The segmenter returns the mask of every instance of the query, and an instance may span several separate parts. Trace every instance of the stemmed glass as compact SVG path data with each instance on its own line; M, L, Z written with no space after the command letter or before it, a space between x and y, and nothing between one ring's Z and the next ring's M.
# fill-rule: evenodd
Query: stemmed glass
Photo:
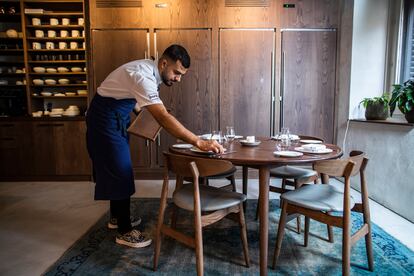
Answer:
M211 140L216 140L219 144L223 145L225 139L224 138L222 134L222 131L218 130L220 131L213 131L211 136Z

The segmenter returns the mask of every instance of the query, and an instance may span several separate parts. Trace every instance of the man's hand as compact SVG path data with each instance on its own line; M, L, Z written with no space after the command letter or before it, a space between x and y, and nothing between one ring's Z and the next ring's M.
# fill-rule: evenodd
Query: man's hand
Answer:
M216 153L223 153L224 151L224 150L223 146L218 143L217 141L213 140L206 140L198 139L196 143L196 145L200 150L207 151L212 151Z

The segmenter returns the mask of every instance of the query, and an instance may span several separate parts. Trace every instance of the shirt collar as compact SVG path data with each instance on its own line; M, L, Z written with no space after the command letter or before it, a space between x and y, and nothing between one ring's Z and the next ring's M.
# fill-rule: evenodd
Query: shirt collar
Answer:
M154 60L153 63L154 61L154 69L153 73L155 78L156 78L157 86L159 86L162 82L161 76L160 76L158 68L158 60Z

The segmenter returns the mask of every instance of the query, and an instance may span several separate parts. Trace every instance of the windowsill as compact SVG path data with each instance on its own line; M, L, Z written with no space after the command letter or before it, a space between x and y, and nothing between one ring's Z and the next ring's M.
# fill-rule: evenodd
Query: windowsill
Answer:
M374 123L379 124L398 125L405 126L409 126L414 127L414 123L408 123L404 116L402 115L394 115L394 117L390 117L385 120L367 120L364 118L354 119L350 119L351 122Z

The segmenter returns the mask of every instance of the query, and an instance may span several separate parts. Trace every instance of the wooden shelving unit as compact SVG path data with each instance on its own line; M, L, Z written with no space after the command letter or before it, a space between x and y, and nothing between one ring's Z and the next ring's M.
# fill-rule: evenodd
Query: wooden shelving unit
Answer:
M28 109L26 90L26 73L24 58L24 40L22 31L23 27L22 21L21 6L19 1L5 1L1 0L0 6L4 9L5 14L0 13L0 84L0 111L0 116L21 116L27 114L27 107ZM8 30L15 30L17 33L17 37L9 37L7 33Z
M47 1L32 1L23 0L24 39L26 48L26 65L28 69L27 90L29 106L29 114L46 108L66 108L70 105L77 105L83 114L86 110L88 97L83 95L77 96L54 96L56 94L60 95L68 92L75 93L79 90L88 90L88 84L83 82L87 82L86 61L86 52L84 23L84 8L83 1L61 1L57 0ZM57 84L53 85L34 85L33 80L37 79L45 80L50 79L55 80ZM34 71L33 67L42 67L46 69L51 68L56 69L57 72L51 72L39 73ZM59 84L58 79L68 79L70 84ZM69 72L59 72L57 67L66 67ZM82 72L71 72L72 67L77 67L81 68ZM52 96L41 96L41 92L52 92Z

